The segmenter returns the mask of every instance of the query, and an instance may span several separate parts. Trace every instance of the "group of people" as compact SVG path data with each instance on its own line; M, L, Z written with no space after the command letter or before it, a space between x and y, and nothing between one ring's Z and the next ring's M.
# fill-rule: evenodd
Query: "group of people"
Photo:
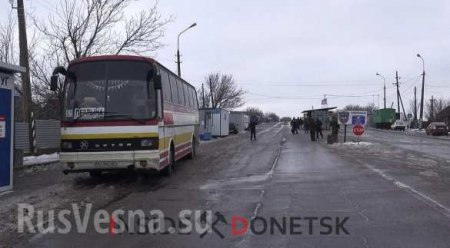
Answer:
M298 134L298 130L302 128L303 124L303 121L299 116L296 120L295 116L291 121L291 130L292 134Z
M322 140L323 138L322 128L323 124L321 120L317 118L315 120L311 118L307 118L304 120L300 118L296 118L294 117L291 121L291 130L293 134L298 134L298 130L303 128L305 133L310 133L311 141L314 141L320 137Z

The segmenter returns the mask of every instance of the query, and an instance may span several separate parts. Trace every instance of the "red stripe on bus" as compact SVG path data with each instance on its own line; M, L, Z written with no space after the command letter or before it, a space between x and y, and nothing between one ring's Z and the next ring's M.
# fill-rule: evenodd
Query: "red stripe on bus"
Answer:
M178 151L187 147L190 147L191 145L191 143L185 143L187 144L180 145L176 147L176 151Z

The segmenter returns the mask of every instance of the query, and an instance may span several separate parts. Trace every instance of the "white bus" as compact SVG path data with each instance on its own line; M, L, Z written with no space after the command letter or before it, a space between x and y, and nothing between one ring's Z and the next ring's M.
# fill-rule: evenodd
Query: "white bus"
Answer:
M113 56L99 56L80 58L69 63L68 68L60 67L55 68L51 81L51 90L57 90L59 74L64 75L63 94L63 107L61 123L61 149L60 158L64 173L88 172L93 176L99 176L104 171L124 169L135 170L156 170L171 176L175 161L187 156L194 157L198 143L199 122L197 94L195 88L153 59L137 56L115 55Z

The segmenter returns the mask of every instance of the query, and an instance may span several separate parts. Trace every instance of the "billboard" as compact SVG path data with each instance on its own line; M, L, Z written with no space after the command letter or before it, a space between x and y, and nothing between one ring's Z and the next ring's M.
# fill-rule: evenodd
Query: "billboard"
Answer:
M338 119L341 124L346 125L363 125L363 126L367 124L367 111L339 111L338 114Z

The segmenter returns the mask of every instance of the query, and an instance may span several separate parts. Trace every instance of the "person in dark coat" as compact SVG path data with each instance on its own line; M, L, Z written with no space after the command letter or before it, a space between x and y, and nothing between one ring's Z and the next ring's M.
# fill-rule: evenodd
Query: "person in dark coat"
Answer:
M291 130L292 134L295 134L295 117L291 120L290 124L291 126Z
M322 140L323 139L322 128L322 122L317 118L315 123L316 125L316 136L317 134L316 138L318 139L319 137L319 133Z
M330 126L332 131L331 133L333 140L333 142L338 142L338 134L340 127L340 126L336 117L337 116L333 116L332 120L330 122Z
M251 135L251 138L249 139L254 140L252 139L256 140L256 127L257 123L256 120L251 120L249 124L250 131Z
M304 121L303 127L304 125L304 131L306 135L309 131L309 127L310 123L309 125L309 120L307 117Z
M309 122L309 129L311 140L312 141L316 141L316 124L314 120L310 118L308 122Z

